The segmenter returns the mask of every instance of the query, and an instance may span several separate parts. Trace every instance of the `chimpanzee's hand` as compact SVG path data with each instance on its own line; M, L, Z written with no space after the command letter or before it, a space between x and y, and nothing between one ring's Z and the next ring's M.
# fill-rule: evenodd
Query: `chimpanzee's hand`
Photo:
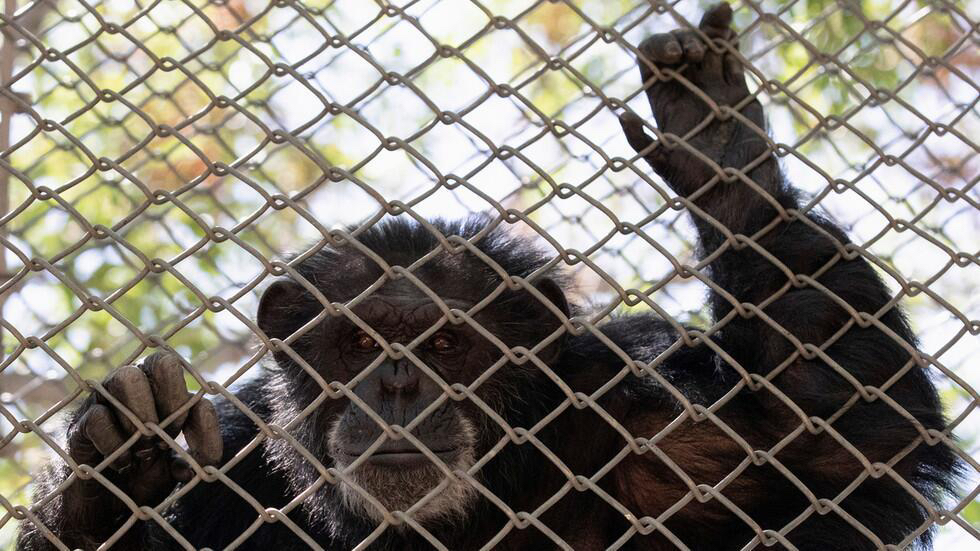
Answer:
M639 65L648 98L660 131L682 137L699 125L704 126L685 142L723 168L731 167L740 169L766 152L767 145L761 134L733 116L725 120L714 119L704 125L712 109L703 94L718 106L736 107L742 115L760 129L766 128L760 103L753 99L743 106L738 105L749 96L741 63L737 57L725 49L718 53L708 46L696 30L679 30L650 36L639 45ZM653 149L654 140L644 132L642 120L631 112L626 112L619 117L628 141L678 193L685 196L694 192L716 173L710 166L680 144L668 148L661 144ZM728 4L722 3L710 8L703 17L699 26L700 32L722 49L727 44L734 46L735 32L731 29L732 9ZM651 65L662 71L669 69L676 70L687 83L676 77L664 80L665 76L656 77Z
M140 366L124 366L112 372L102 383L108 392L143 422L159 423L186 404L190 397L178 358L174 355L156 353L146 358ZM144 436L115 460L103 474L140 505L156 505L179 483L192 479L193 471L161 438ZM120 447L138 429L130 419L101 395L93 394L76 413L68 431L69 454L77 462L94 466ZM201 465L214 465L221 459L222 443L217 416L213 404L204 398L177 417L164 429L172 438L183 432L191 456ZM122 505L103 484L94 480L80 481L72 496L87 502L87 506L110 506L117 509ZM100 503L100 497L111 503Z

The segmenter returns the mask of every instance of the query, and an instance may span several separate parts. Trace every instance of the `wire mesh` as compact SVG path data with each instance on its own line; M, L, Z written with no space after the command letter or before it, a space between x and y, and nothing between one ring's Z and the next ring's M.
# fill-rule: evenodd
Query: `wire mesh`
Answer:
M235 389L260 373L274 344L252 323L261 292L273 277L295 272L281 254L356 239L387 217L412 218L438 233L428 220L485 212L512 232L551 244L550 265L562 265L573 277L573 298L594 308L566 323L567 332L597 331L613 315L652 310L679 325L714 326L703 296L709 289L687 203L637 160L615 117L624 110L649 114L636 67L636 46L646 36L698 20L704 6L693 2L444 0L411 1L175 0L160 1L6 0L0 52L0 285L3 355L0 367L0 546L13 545L19 524L37 521L30 493L41 465L52 455L68 456L63 436L66 414L92 392L111 395L99 382L112 370L164 349L180 356L188 384L197 397L234 399ZM932 444L954 447L965 465L960 494L909 533L905 544L938 527L938 548L964 548L980 540L977 374L968 367L980 352L977 188L980 13L968 2L783 0L735 4L735 23L751 92L766 108L773 143L788 179L819 209L849 230L852 252L871 260L908 313L950 421ZM308 408L291 420L257 420L260 435L242 451L258 454L264 440L289 444L319 465L320 484L351 484L344 472L323 464L289 430L312 413ZM287 516L308 496L298 495L281 508L257 506L257 521L231 545L248 548L248 536L265 523L281 523L312 548L321 544ZM508 511L506 524L487 546L527 526L554 534L540 519L561 494L534 511ZM364 546L400 524L445 548L410 512L386 511ZM792 526L756 526L746 548L785 545ZM136 519L154 522L180 540L165 511L120 496ZM596 548L628 546L631 537L664 529L661 519L632 518L627 533ZM323 401L358 397L305 365L323 387ZM443 382L445 399L482 404L474 388ZM503 347L501 362L545 366L525 350ZM690 479L691 499L725 499L722 490ZM220 465L194 469L201 480L234 486ZM510 442L539 445L530 426L505 431ZM602 492L594 480L574 476L564 491ZM355 305L327 300L325 316L352 317ZM479 479L479 461L473 472L455 473L491 502ZM141 427L176 448L184 442L149 422ZM410 431L425 415L405 427L387 427L387 435L417 443ZM412 346L382 343L389 357L414 357ZM595 407L598 399L570 391L569 407ZM76 477L101 479L103 468L76 466ZM712 410L682 399L690 416L710 416ZM412 269L388 266L385 277L412 278ZM827 514L835 503L820 500L808 515ZM776 454L739 442L763 462ZM623 371L655 372L630 359ZM471 320L467 323L491 341L494 335ZM434 379L442 378L416 358L418 368ZM446 246L468 248L464 240L450 239ZM626 447L644 453L645 439ZM885 545L865 529L869 542Z

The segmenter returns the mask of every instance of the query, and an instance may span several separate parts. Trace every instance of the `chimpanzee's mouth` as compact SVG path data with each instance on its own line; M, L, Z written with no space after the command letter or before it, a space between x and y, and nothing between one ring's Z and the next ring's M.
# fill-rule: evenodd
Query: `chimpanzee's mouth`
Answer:
M374 451L363 464L380 467L416 468L428 466L436 466L434 462L425 454L413 447L411 448L401 446L389 448L382 447ZM430 448L433 454L444 462L450 464L459 452L458 448ZM347 449L342 451L346 463L350 464L366 453L367 448L359 451Z

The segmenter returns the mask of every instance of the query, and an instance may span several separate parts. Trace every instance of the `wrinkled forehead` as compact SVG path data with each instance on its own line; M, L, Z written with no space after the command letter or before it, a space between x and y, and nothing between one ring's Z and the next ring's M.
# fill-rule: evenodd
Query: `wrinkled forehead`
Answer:
M447 309L457 309L465 311L472 307L472 302L446 297L432 298L420 292L393 288L382 288L352 307L350 311L373 328L380 330L384 328L400 327L415 331L430 327L444 317Z

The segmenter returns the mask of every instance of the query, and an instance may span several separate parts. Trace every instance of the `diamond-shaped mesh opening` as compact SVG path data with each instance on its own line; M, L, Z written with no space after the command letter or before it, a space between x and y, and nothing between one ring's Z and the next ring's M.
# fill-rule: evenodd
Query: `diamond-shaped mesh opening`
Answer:
M707 7L691 2L479 0L262 2L194 0L163 2L45 0L7 5L0 28L0 455L0 548L429 549L903 549L918 545L964 550L980 541L977 375L970 368L980 352L978 233L978 13L962 3L787 1L734 4L732 30L699 23ZM654 34L681 28L678 60Z

